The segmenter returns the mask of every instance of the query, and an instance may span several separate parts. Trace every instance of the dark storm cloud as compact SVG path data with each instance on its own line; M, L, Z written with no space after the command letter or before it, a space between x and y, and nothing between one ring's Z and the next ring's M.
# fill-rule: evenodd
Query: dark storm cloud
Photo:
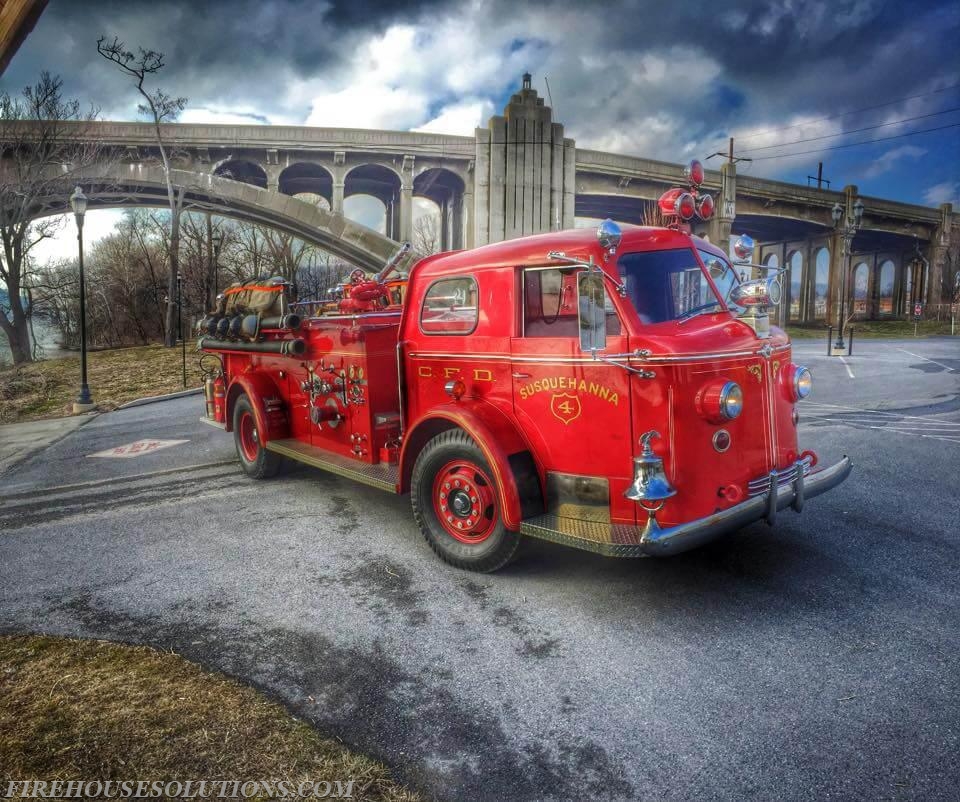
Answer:
M137 100L121 74L97 56L96 43L100 36L117 37L134 53L139 46L165 53L166 66L156 83L172 93L189 96L192 105L215 106L227 101L260 106L267 114L279 112L275 101L287 80L308 77L333 69L349 56L356 42L365 32L378 30L396 20L429 8L437 2L316 2L309 0L203 0L99 0L95 2L51 0L27 43L0 81L0 87L12 91L35 79L42 68L62 75L67 93L94 103L106 113L129 115ZM298 110L304 118L309 108Z
M456 99L488 100L501 107L526 67L534 73L534 84L545 95L543 77L548 74L558 118L580 144L676 160L724 146L724 137L832 115L960 83L956 44L960 39L960 6L953 0L904 4L877 0L754 0L662 2L627 0L602 4L508 0L369 0L314 2L303 0L52 0L0 83L6 89L20 88L45 68L63 75L67 94L96 103L107 117L134 118L137 99L125 77L95 54L99 35L118 36L132 49L142 46L166 52L169 64L155 85L190 98L188 109L232 113L240 119L299 122L323 119L324 102L348 108L338 119L352 119L349 106L356 91L358 108L410 99L424 115L437 116ZM829 132L960 105L960 95L955 91L842 118ZM416 27L416 47L410 52L369 43L395 22ZM357 89L376 61L382 94ZM466 34L457 51L442 48L442 39ZM480 65L485 56L495 58L500 73ZM753 138L739 147L765 144Z

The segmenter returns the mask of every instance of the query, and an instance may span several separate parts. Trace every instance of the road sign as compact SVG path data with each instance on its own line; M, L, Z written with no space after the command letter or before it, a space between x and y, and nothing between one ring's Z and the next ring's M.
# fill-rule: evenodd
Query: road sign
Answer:
M172 440L144 439L103 451L88 455L97 458L134 458L166 448L189 442L188 440Z
M920 320L922 316L922 303L916 303L914 307L914 316L916 320Z

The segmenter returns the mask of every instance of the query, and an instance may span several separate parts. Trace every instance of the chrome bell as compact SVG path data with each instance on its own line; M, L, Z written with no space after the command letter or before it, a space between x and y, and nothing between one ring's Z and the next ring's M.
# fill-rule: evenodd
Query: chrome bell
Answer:
M639 503L649 516L643 529L641 542L655 540L661 529L656 520L656 513L663 507L666 500L677 493L664 472L663 459L654 454L649 441L660 436L659 432L651 430L642 435L639 439L642 450L640 455L634 458L634 481L624 493L624 497Z
M676 490L671 484L664 471L663 460L654 453L649 442L654 438L660 438L659 432L651 430L642 435L639 440L642 450L641 454L634 458L634 471L635 477L633 483L624 493L625 498L638 502L662 502L676 494Z

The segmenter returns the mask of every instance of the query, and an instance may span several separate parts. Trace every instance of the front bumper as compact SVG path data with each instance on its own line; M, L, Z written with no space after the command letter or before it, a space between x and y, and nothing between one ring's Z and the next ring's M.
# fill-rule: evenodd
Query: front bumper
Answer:
M849 458L845 456L834 465L807 473L808 462L803 458L784 471L770 473L765 491L731 507L708 516L669 528L642 528L633 526L572 520L549 514L523 521L520 531L524 534L607 555L620 557L669 556L701 546L726 533L763 519L772 524L781 510L791 508L799 512L807 499L814 497L838 485L846 479L853 467Z

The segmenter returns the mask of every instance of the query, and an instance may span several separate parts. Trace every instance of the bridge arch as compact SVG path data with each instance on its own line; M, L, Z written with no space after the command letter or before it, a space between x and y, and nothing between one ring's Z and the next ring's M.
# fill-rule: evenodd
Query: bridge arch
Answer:
M280 172L278 182L279 191L283 194L294 196L309 193L326 199L328 204L332 204L333 176L324 166L311 162L297 162L290 165Z
M413 196L431 201L436 207L439 218L439 247L441 251L464 248L463 213L463 202L466 186L462 178L451 170L441 167L432 167L423 170L414 178L412 190Z
M812 311L811 318L818 321L826 319L828 306L830 275L831 252L827 246L822 246L816 249L813 262L815 266L811 272L811 279L810 298L812 302Z
M229 159L218 164L213 171L214 175L266 189L267 185L267 174L263 167L256 162L245 159Z
M384 207L384 231L386 235L398 240L400 239L400 198L402 183L400 174L390 167L375 163L364 163L352 167L344 176L344 199L361 195L377 199Z
M184 210L206 212L268 226L297 237L355 265L371 270L379 270L393 257L399 246L398 242L358 223L313 204L259 187L222 177L182 170L171 170L171 178L175 186L183 191ZM58 182L56 172L51 173L47 196L31 212L31 217L38 218L70 212L69 199L75 184L79 183L88 197L90 209L143 206L167 208L166 181L161 167L142 165L117 165L86 170L81 181ZM419 256L411 252L401 260L400 269L408 269Z

